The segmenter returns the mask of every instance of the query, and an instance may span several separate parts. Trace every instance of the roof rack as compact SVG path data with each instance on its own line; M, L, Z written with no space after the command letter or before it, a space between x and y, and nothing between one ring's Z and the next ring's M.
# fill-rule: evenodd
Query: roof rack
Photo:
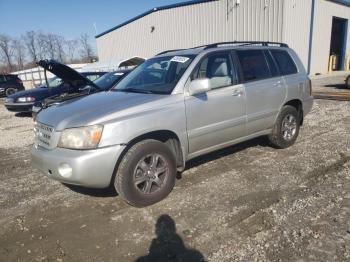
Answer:
M203 50L214 48L224 45L238 45L242 46L251 45L272 46L286 47L288 48L289 47L286 43L274 42L254 41L234 41L232 42L221 42L198 46L190 48L180 49L167 50L157 54L157 55L161 55L166 53L171 52L186 50L191 49L203 48Z
M278 42L273 42L255 41L234 41L232 42L220 42L207 45L204 49L215 48L224 45L253 45L270 46L289 47L287 44Z
M171 50L167 50L157 54L157 56L160 55L170 52L181 51L182 50L186 50L184 49L175 49Z

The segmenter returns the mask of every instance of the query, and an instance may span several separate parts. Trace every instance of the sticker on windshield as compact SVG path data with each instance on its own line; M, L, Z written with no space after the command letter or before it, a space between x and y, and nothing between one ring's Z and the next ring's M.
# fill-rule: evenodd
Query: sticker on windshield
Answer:
M123 75L125 74L121 72L116 72L114 75L118 76Z
M179 56L175 56L169 61L175 62L184 63L188 61L190 59L187 57Z

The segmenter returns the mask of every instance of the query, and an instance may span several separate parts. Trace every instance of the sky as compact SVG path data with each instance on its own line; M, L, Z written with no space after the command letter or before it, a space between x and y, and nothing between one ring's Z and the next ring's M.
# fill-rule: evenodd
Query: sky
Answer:
M86 33L92 37L96 35L94 24L96 24L98 34L113 27L129 19L155 7L182 2L185 0L0 0L0 34L6 34L15 37L19 36L30 30L48 32L61 35L68 39L78 38L81 34Z

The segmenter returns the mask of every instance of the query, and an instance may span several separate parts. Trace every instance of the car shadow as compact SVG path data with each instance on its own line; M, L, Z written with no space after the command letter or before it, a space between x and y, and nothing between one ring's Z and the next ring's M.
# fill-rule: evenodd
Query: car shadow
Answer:
M329 85L325 85L325 87L329 87L337 89L341 89L348 90L350 91L346 86L345 84L327 84Z
M106 197L114 197L118 196L118 195L115 189L111 186L107 188L99 189L91 188L87 188L75 185L73 185L62 183L65 186L69 189L77 193L78 193L90 196L97 197L105 198Z
M15 116L18 117L22 118L26 117L30 117L31 118L32 117L32 113L28 112L18 112L20 113L16 113Z
M186 163L186 168L185 170L199 166L208 162L214 161L227 156L230 155L234 154L247 149L248 148L259 146L265 147L269 147L271 146L268 141L266 137L258 137L248 141L242 142L226 148L203 155L195 158Z
M184 242L180 236L176 232L176 225L173 219L167 214L164 214L158 217L155 227L156 238L153 239L148 250L148 254L139 258L134 261L137 262L155 262L178 261L195 262L206 261L202 253L194 249L190 249L185 246Z
M219 159L239 152L251 147L260 146L266 147L270 145L266 137L260 137L247 141L213 152L193 159L186 163L186 169L183 171L199 166L208 162L214 161ZM79 186L61 183L71 190L75 192L90 196L97 197L114 197L119 196L115 189L113 185L111 185L107 188L101 189L87 188ZM176 179L182 179L182 172L177 172Z

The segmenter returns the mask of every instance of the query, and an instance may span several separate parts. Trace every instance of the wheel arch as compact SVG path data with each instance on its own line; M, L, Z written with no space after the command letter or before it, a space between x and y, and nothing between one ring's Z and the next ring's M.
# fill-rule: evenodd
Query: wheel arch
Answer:
M120 155L117 161L113 175L111 181L112 186L115 176L116 172L119 166L121 161L130 148L137 143L144 140L148 139L152 139L160 141L166 144L174 154L176 161L177 169L181 171L185 169L185 157L181 143L181 142L178 136L175 132L168 130L155 130L157 131L152 131L139 135L132 139L127 143L125 148Z
M283 105L284 106L288 105L291 106L295 107L297 109L299 117L300 117L300 125L303 125L304 117L302 102L300 99L293 99L291 100L290 100Z

